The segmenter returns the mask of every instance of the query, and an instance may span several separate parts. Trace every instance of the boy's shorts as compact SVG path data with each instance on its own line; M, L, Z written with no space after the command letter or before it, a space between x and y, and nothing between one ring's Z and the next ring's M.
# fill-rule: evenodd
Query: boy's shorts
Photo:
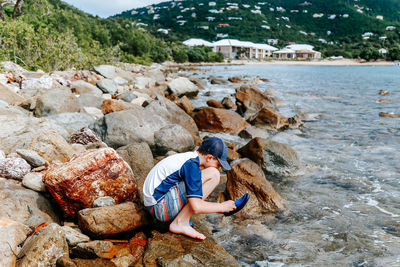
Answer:
M164 222L168 222L173 220L187 203L186 191L184 182L180 182L175 186L170 189L158 203L152 206L146 208L151 214L154 217L158 220Z

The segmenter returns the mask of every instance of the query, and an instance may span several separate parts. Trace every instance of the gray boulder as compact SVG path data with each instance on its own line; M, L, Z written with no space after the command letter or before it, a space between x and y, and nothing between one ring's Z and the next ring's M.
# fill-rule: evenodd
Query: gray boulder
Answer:
M163 72L158 68L152 68L144 73L145 76L148 77L154 81L160 83L165 82L165 77Z
M154 133L155 143L156 149L155 153L159 155L163 155L171 150L175 151L179 153L188 151L193 149L195 145L193 137L186 129L181 126L176 124L174 124L165 126L158 131Z
M183 77L179 77L175 79L168 83L168 87L171 92L175 94L179 97L185 95L188 97L193 97L197 95L199 91L199 88L187 78Z
M78 94L90 94L92 95L101 97L103 93L100 89L93 85L89 83L82 80L76 80L71 83L72 88L74 88Z
M94 107L100 109L101 109L101 106L104 100L102 97L97 96L90 94L84 93L86 94L81 94L78 99L81 108L86 107Z
M23 177L22 184L24 186L27 188L31 189L38 192L44 192L46 191L46 187L44 183L42 181L43 176L42 173L36 172L30 172Z
M36 105L34 112L36 116L40 117L55 114L69 112L79 112L80 108L79 102L76 96L72 94L69 88L57 88L59 89L54 89L46 91L46 92L39 96L37 100Z
M57 82L57 81L48 75L47 74L35 79L34 77L30 78L23 79L21 85L21 94L26 97L31 97L35 96L39 92L43 92L57 88L62 86Z
M105 93L113 94L118 90L117 85L113 80L109 79L103 79L97 82L97 86Z
M2 100L6 102L11 105L19 103L25 100L24 97L23 97L16 93L10 88L6 85L2 83L0 83L0 100Z
M36 152L31 150L23 149L17 149L16 152L24 159L33 167L39 167L45 165L45 160Z
M111 65L101 65L99 66L95 66L94 69L95 71L106 78L111 79L115 78L116 74L116 67Z
M55 122L66 129L70 132L74 132L78 131L82 128L87 127L95 121L94 117L86 113L72 112L74 113L63 113L49 116L46 118Z
M146 89L154 86L155 84L155 83L151 78L143 76L138 76L134 78L133 82L136 88L141 90L145 90Z

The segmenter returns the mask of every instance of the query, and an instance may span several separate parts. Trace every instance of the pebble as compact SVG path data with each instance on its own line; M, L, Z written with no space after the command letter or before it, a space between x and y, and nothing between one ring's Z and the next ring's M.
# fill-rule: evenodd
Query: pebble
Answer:
M33 167L39 167L45 165L45 160L36 152L31 150L23 149L17 149L16 152L24 159Z
M44 192L46 191L46 187L44 183L42 181L42 177L43 177L42 173L36 172L30 172L24 176L22 182L23 186L38 192Z

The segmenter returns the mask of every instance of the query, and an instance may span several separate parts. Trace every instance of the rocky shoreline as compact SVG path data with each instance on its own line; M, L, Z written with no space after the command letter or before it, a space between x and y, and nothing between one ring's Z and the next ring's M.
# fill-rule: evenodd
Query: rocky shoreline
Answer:
M285 203L267 180L297 175L302 168L298 155L287 145L268 140L270 133L304 126L302 114L288 118L279 113L280 101L270 94L260 91L255 85L268 81L257 77L250 78L232 77L227 81L211 75L208 80L184 76L177 72L180 67L167 65L146 66L123 64L118 66L102 65L90 70L75 70L47 73L41 71L30 72L11 62L3 62L0 77L0 183L0 266L171 266L239 266L238 261L221 246L213 241L211 230L203 223L204 217L198 215L194 220L195 226L207 235L206 241L199 242L186 237L168 233L166 226L153 221L144 210L141 191L145 177L156 162L173 153L193 150L201 143L200 132L237 134L248 141L243 148L227 143L232 168L221 181L220 192L216 192L219 201L236 198L247 192L251 195L249 203L235 218L242 220L285 213ZM210 98L207 107L194 108L190 100L210 84L226 83L237 89L232 99L229 95L220 102Z

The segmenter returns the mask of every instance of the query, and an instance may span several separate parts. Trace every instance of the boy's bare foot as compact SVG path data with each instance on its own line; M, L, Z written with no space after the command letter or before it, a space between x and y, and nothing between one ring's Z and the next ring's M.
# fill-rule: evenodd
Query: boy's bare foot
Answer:
M203 240L207 238L204 235L197 231L188 224L180 224L173 222L170 225L169 230L174 233L178 234L182 234L190 237L196 239L198 239Z

